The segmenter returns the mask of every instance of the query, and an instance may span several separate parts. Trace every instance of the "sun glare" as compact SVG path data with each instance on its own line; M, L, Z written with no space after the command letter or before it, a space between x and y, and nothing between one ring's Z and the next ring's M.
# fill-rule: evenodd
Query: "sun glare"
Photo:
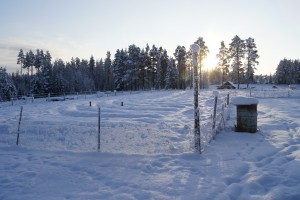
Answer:
M215 54L210 53L204 61L204 68L205 68L210 70L216 67L218 62L218 61Z

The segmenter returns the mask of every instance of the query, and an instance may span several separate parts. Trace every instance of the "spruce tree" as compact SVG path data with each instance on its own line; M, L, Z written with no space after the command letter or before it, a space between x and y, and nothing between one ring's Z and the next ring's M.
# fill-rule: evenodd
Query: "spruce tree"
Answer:
M0 68L0 101L6 100L5 101L9 100L17 95L17 90L14 84L12 79L11 78L7 73L5 68L1 67Z

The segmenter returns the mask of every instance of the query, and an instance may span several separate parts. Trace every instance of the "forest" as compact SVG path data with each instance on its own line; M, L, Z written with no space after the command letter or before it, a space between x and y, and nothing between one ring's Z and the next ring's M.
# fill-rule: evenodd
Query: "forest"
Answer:
M167 50L162 47L152 46L147 45L142 48L133 44L124 49L117 49L113 57L108 50L105 59L95 59L92 54L89 60L72 57L68 62L58 58L53 61L50 52L39 49L25 52L21 48L16 59L16 64L20 64L20 70L9 75L4 67L0 67L0 100L7 100L24 96L44 97L51 93L51 95L60 95L80 92L141 90L162 89L183 89L192 88L192 83L193 77L191 59L191 49L178 45L175 51L172 55L168 54ZM289 60L285 59L280 62L274 75L254 75L259 57L256 45L253 38L243 39L236 35L227 47L222 40L220 44L219 52L216 56L219 62L217 66L210 70L204 65L204 61L209 53L209 49L206 45L203 37L199 37L194 43L199 45L201 49L198 58L199 71L200 81L199 85L200 89L206 88L211 84L222 84L226 79L238 84L263 83L291 84L300 82L300 67L299 60Z

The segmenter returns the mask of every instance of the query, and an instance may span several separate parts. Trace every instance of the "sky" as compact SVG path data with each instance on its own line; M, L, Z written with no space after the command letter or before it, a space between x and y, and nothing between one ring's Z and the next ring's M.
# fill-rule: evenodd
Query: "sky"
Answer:
M260 58L255 74L267 74L274 73L279 62L282 58L295 59L300 59L300 28L299 24L300 14L299 10L300 0L175 0L55 0L0 0L0 66L6 67L8 72L14 72L21 67L17 63L17 56L20 49L26 51L40 49L49 51L54 60L60 58L67 62L73 57L88 59L93 55L95 59L105 58L108 50L114 55L117 49L124 49L133 43L143 49L147 44L161 46L167 50L169 56L173 56L177 45L184 46L188 49L196 41L198 37L202 37L210 51L206 63L206 68L212 68L216 66L217 60L216 55L219 50L222 39L227 47L236 34L242 39L254 38Z

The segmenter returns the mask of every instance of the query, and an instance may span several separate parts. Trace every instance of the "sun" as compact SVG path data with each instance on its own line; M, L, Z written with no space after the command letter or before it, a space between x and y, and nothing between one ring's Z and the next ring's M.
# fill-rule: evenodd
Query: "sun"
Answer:
M204 68L209 69L209 70L213 69L217 66L218 62L218 60L216 56L216 54L211 53L210 52L206 58L203 63L204 63Z

